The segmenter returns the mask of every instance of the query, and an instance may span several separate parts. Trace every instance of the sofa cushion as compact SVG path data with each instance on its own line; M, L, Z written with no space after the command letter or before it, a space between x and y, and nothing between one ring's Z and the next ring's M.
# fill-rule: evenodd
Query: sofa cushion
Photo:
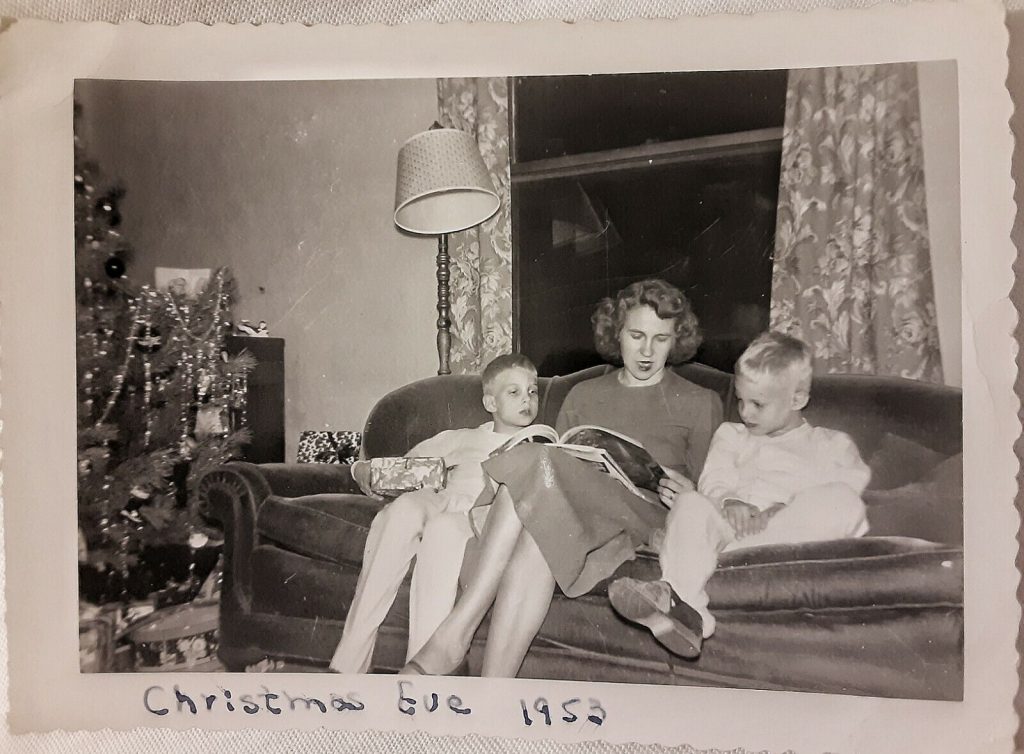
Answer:
M351 466L344 464L320 464L268 463L255 466L274 494L286 497L300 497L306 495L325 493L347 493L358 494L360 490L351 475Z
M258 510L257 531L262 539L274 542L287 549L321 560L359 567L362 561L367 533L373 519L385 503L361 495L343 494L321 494L289 499L271 494Z
M865 460L871 459L888 433L919 444L946 457L962 452L962 391L957 388L895 377L881 376L827 374L814 377L810 401L803 414L811 424L840 430L850 435Z
M261 587L256 593L254 608L259 612L275 613L312 619L344 621L353 597L360 570L358 566L332 563L307 557L266 543L254 549L253 556L253 573ZM405 579L385 624L406 629L408 625L408 579Z
M868 537L795 545L767 546L734 551L723 555L719 567L707 585L712 609L787 610L839 608L961 604L963 591L962 554L960 548L943 546L917 539Z
M962 603L962 549L916 539L897 537L864 537L864 538L753 547L722 553L718 568L707 584L711 610L768 610L810 609ZM599 583L590 594L606 598L609 581L624 576L645 580L661 579L661 572L656 556L644 553L622 565L612 578Z
M310 619L343 621L349 609L359 574L359 568L307 557L271 544L264 544L255 548L252 555L253 578L261 586L254 594L253 608L258 612L279 614Z
M887 490L897 488L921 479L946 458L943 454L933 450L920 443L887 431L882 437L879 446L867 461L871 471L871 479L867 489L874 490Z
M962 700L962 611L958 605L840 608L811 610L719 611L716 634L705 642L698 662L675 657L659 646L646 631L619 620L604 602L584 598L555 600L518 677L641 683L671 683L947 700Z
M419 442L444 429L475 427L491 418L482 405L482 387L478 375L447 375L426 378L394 390L378 402L371 411L363 431L363 452L366 458L402 455ZM554 425L561 406L571 387L585 380L602 375L616 367L602 364L564 376L539 379L540 401L537 422ZM678 374L698 385L718 392L729 414L732 379L730 374L695 362L672 367Z
M478 375L446 375L422 379L394 390L378 402L370 412L363 433L363 453L366 458L404 455L413 446L445 429L474 427L492 419L482 406L482 385Z
M865 495L870 533L878 536L902 536L910 534L932 541L960 545L963 541L963 477L962 454L957 454L943 461L921 479L891 490L868 491Z
M962 549L911 538L897 537L865 537L796 544L757 546L723 553L716 571L708 582L707 588L711 610L747 610L760 611L916 605L963 603ZM618 568L613 576L598 583L585 598L607 601L607 586L613 580L625 576L646 581L662 579L658 557L650 551L642 551ZM463 588L474 571L479 552L479 542L470 540L461 578Z

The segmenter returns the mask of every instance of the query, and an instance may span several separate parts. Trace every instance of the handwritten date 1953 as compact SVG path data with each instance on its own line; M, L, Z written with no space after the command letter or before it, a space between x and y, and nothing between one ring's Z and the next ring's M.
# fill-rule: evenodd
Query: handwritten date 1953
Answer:
M532 708L527 706L527 701L520 699L521 708L524 724L529 727L536 721L531 716L531 711L538 715L537 720L543 719L544 725L552 726L552 710L547 700L543 697L538 697L533 701ZM561 703L561 710L564 714L559 715L562 722L569 723L577 722L584 714L583 710L577 706L583 703L580 698L571 698ZM588 698L589 708L585 714L586 720L598 726L602 725L607 716L599 701L593 698ZM558 715L557 708L553 714ZM573 710L574 706L578 712Z

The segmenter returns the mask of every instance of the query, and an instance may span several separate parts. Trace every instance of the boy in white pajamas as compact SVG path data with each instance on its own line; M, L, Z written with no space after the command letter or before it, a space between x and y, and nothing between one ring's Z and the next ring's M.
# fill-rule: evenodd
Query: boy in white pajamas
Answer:
M755 339L736 362L735 388L741 423L722 423L714 435L696 490L682 475L672 474L662 482L661 499L670 508L659 556L663 581L645 582L628 578L618 579L608 587L611 604L621 616L648 627L658 641L675 654L691 658L700 655L702 641L713 634L716 621L708 609L707 582L716 569L720 552L761 545L791 543L863 536L868 529L862 495L871 475L852 440L844 432L808 425L801 413L810 398L811 358L808 346L798 339L770 331Z
M340 641L329 668L340 673L365 673L369 668L378 630L390 608L414 557L417 561L411 586L408 655L412 658L454 606L466 543L473 534L468 513L488 486L481 464L514 433L534 422L538 409L537 370L531 361L521 354L507 354L490 361L482 375L484 406L494 419L476 428L446 430L414 446L406 457L443 457L449 470L445 487L438 491L425 489L403 494L383 508L372 521L366 543L362 568ZM353 477L365 494L377 497L369 488L369 462L360 461L353 465Z

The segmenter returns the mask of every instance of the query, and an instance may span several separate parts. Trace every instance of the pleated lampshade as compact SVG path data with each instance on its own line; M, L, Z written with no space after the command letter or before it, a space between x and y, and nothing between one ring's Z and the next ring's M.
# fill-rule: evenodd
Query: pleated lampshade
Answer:
M475 141L471 135L460 130L440 128L422 132L410 138L400 149L398 158L394 222L400 228L417 234L443 234L470 228L486 220L496 212L499 206L499 199Z

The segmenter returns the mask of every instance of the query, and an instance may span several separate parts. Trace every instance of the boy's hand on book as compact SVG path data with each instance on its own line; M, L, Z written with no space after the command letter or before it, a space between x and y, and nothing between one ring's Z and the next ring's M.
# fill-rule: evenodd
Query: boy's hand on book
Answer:
M694 484L681 473L672 469L666 468L664 477L659 480L658 487L659 497L663 504L670 508L674 505L680 495L686 492L691 492L695 489Z

